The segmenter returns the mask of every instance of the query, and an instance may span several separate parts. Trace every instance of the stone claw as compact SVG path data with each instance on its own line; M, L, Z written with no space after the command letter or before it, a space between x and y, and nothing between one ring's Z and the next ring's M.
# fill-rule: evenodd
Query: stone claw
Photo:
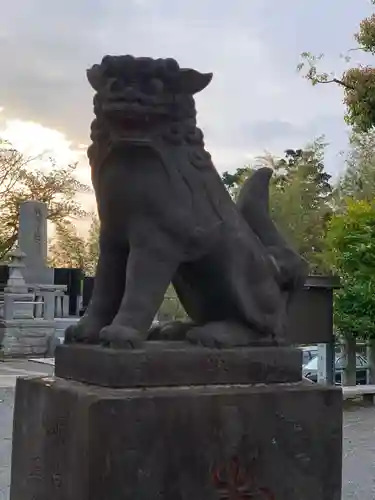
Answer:
M89 321L87 317L82 317L77 324L67 327L64 334L64 343L67 344L80 343L84 343L94 345L100 343L99 333L102 327L102 325L95 323L97 322Z
M120 325L115 324L111 324L103 328L100 332L100 340L102 344L107 347L118 349L137 349L141 348L143 343L143 339L139 332L133 328L127 327Z

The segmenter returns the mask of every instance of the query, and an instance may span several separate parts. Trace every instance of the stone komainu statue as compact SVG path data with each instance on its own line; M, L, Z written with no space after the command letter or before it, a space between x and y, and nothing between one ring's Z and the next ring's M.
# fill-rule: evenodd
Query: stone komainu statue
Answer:
M88 152L101 225L100 254L92 299L86 313L77 324L66 331L66 342L100 343L115 347L139 347L144 339L163 337L163 331L149 330L171 280L191 322L183 325L175 325L163 328L170 338L183 335L190 341L212 347L283 343L288 305L293 292L304 284L307 264L292 250L279 233L268 214L268 186L272 171L260 168L243 186L236 205L231 199L204 146L203 134L196 124L196 111L193 95L202 90L210 83L213 74L203 74L192 69L182 69L174 59L135 58L128 56L105 56L100 64L87 71L88 80L96 92L94 99L95 118L92 124L91 143Z

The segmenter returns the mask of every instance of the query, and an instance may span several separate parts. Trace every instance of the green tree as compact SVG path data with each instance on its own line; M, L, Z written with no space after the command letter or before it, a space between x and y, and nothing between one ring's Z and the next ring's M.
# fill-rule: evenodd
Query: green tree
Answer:
M335 188L335 201L338 208L346 203L346 199L350 198L354 200L363 200L372 201L375 197L375 129L365 133L352 132L350 139L350 147L345 161L346 165L345 170L339 179Z
M157 316L158 320L162 322L176 320L182 320L187 318L187 314L184 309L178 298L173 286L170 284L166 293L162 304L160 308Z
M226 171L222 175L222 180L227 189L233 198L236 199L238 193L245 180L252 174L255 169L256 168L249 165L247 166L238 168L233 174Z
M354 65L340 76L318 70L319 63L323 58L325 54L314 55L309 52L303 52L301 55L301 61L298 65L298 70L304 72L304 77L314 85L335 83L344 89L344 101L347 109L346 118L347 123L352 126L358 131L365 132L369 131L375 124L375 68L369 65ZM364 19L360 24L358 32L354 36L357 46L350 50L345 57L347 62L351 62L352 58L349 54L356 50L362 51L368 54L375 55L375 13L369 17ZM371 0L371 3L375 5L375 0Z
M99 218L93 214L88 236L86 243L86 256L87 258L86 263L83 269L84 269L87 276L95 276L96 268L99 256L99 245L100 223Z
M75 225L70 221L65 220L56 225L56 233L49 246L49 261L51 266L65 268L78 268L83 270L87 276L94 276L99 253L99 231L100 225L97 216L93 214L88 236L85 238L79 234Z
M12 247L17 237L16 231L10 223L9 214L15 212L14 207L7 203L10 195L17 187L24 177L26 173L28 164L32 162L33 158L26 158L20 153L12 147L10 143L0 138L0 226L0 256L3 257L7 250Z
M90 192L90 187L78 180L75 175L78 165L74 164L59 168L51 158L49 168L42 169L38 168L38 158L26 157L16 150L8 142L0 140L0 258L2 259L13 246L18 237L19 206L21 202L29 200L38 200L46 203L48 208L48 219L57 225L71 218L82 218L88 215L77 198L77 194Z
M270 185L270 208L273 219L283 234L307 260L311 266L311 272L320 272L325 270L323 255L323 247L326 225L331 213L331 204L332 188L330 182L330 175L325 172L324 165L324 156L325 144L322 137L305 147L307 148L294 150L290 149L285 152L284 158L279 158L269 155L258 158L254 165L239 169L233 174L224 173L223 180L229 191L235 196L244 180L259 166L267 166L275 170Z
M364 338L375 338L375 201L359 200L348 200L345 211L333 215L329 223L326 238L326 258L333 272L340 276L342 288L335 292L334 315L334 321L336 329L341 335Z

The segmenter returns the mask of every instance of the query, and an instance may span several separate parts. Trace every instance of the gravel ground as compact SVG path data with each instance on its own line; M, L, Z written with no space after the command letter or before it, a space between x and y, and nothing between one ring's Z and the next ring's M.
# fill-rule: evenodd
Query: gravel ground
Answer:
M10 388L0 388L0 500L8 500L9 496L10 472L11 446L12 422L13 411L14 389Z
M375 407L371 406L365 407L355 406L350 409L347 409L344 414L344 422L343 433L344 437L343 446L343 500L375 500Z
M375 407L367 406L351 406L344 412L344 426L343 431L344 435L343 476L343 493L342 500L374 500L375 496ZM14 390L11 386L7 388L0 388L0 500L9 500L9 495L12 421Z

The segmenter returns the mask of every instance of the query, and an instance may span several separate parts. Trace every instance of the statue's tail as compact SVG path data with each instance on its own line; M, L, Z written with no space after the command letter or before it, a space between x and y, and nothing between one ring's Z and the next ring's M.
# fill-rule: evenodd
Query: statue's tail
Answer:
M246 180L240 192L237 202L238 208L245 220L267 249L270 255L277 267L279 272L279 283L282 288L292 290L303 285L308 271L308 264L287 242L281 234L270 216L269 209L269 183L272 176L272 169L264 167L255 171L251 177Z

